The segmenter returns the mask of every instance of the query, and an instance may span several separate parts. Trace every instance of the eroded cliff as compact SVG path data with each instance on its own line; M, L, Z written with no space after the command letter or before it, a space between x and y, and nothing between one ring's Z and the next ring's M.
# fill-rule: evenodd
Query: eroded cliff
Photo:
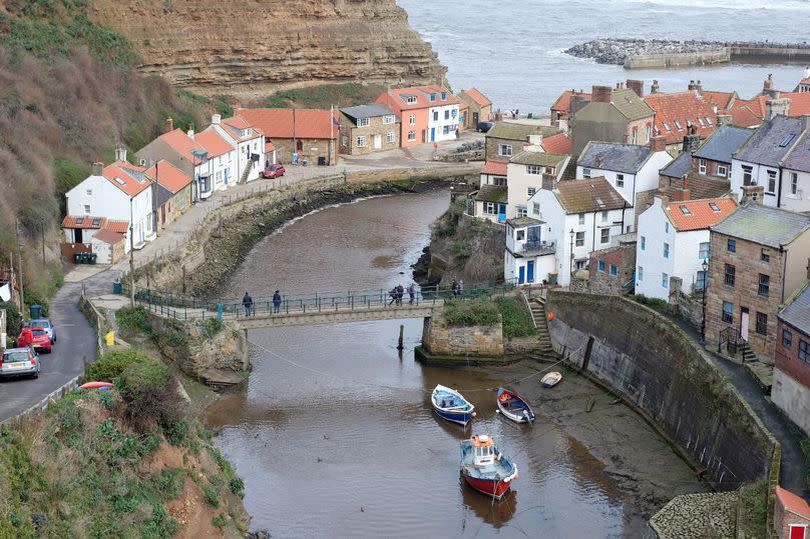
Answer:
M432 48L409 26L406 12L392 0L262 0L222 2L217 0L92 0L92 17L105 26L118 31L130 39L142 59L141 72L161 74L173 83L203 93L225 93L245 97L256 97L277 89L315 83L357 80L372 82L419 83L434 81L445 72Z

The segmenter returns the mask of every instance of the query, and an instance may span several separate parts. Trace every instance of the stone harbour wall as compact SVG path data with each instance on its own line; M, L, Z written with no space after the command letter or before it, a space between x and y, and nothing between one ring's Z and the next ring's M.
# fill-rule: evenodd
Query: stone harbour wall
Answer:
M500 357L504 355L504 343L501 323L489 326L455 327L447 325L441 317L435 317L425 318L422 342L424 349L430 354L438 356L477 357Z

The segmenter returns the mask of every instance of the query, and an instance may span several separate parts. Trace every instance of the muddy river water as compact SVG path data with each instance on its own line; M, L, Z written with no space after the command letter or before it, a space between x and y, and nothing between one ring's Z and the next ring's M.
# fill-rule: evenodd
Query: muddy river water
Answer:
M536 375L515 385L535 406L538 417L533 426L518 426L496 415L493 387L530 376L545 365L527 361L498 370L430 368L413 361L413 348L421 338L422 320L405 320L257 330L250 330L252 373L245 389L219 400L208 412L209 424L218 429L217 443L245 480L245 506L252 516L251 530L267 529L274 537L426 537L638 537L644 532L648 516L675 494L703 490L689 469L646 424L603 392L571 373L555 390L540 390ZM276 288L287 294L408 285L409 268L429 239L429 224L448 207L447 191L370 199L327 209L297 220L257 245L227 285L228 293L236 298L248 290L254 297L271 295ZM438 383L458 388L477 405L478 416L471 431L494 435L502 449L515 460L521 473L511 494L497 503L468 489L458 478L458 442L471 432L433 417L428 403L429 391ZM406 350L400 355L395 346L400 323L405 326ZM586 412L584 402L591 397L595 402L592 412Z

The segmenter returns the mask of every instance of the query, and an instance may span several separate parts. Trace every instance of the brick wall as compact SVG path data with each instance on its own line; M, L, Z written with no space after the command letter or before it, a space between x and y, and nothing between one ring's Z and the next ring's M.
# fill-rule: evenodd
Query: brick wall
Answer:
M799 359L799 342L802 340L810 344L810 335L796 328L785 323L780 320L777 326L778 327L775 346L776 351L775 358L775 366L809 389L810 389L810 364ZM784 330L790 331L792 337L790 348L785 347L782 337Z
M713 176L721 178L728 178L728 172L730 171L731 165L727 163L709 160L704 160L706 167L706 171L702 174L710 176ZM699 167L701 159L694 157L692 159L692 171L700 173L700 169ZM722 166L726 168L726 174L721 175L718 170Z
M317 158L322 155L325 159L329 154L329 139L301 139L302 144L301 157L307 160L309 166L317 165ZM277 138L272 140L277 152L278 163L287 164L291 164L291 155L295 152L296 144L294 139L283 139ZM332 164L335 164L337 149L337 145L335 145L332 155Z
M810 537L810 519L804 518L785 509L777 495L775 502L774 513L774 528L776 532L776 536L780 539L790 539L790 524L808 526L805 537Z

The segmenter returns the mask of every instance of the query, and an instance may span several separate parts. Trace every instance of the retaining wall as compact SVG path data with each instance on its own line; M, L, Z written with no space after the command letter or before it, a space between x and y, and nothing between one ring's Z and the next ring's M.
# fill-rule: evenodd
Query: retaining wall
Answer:
M422 345L429 354L440 356L483 357L495 358L504 356L504 343L501 323L485 326L455 327L447 325L440 316L425 317L422 340Z
M673 53L641 55L628 56L624 62L625 69L640 69L662 67L671 67L727 63L733 60L729 48L723 48L715 51L707 51L684 53Z
M549 293L547 309L556 313L549 325L552 341L556 350L598 381L614 390L660 431L707 480L720 490L728 490L767 476L774 466L779 469L779 445L731 384L682 330L654 311L624 298L555 291Z

